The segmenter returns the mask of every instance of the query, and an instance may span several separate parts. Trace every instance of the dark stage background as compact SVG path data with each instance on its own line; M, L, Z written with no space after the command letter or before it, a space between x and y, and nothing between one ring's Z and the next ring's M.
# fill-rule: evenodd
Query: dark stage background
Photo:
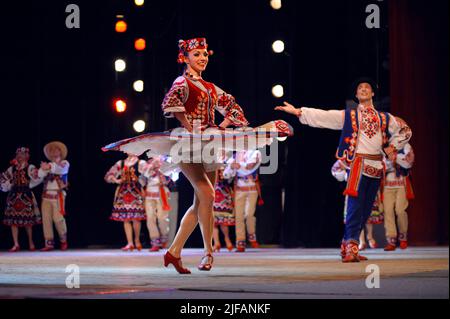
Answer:
M124 243L123 224L109 221L115 187L104 182L103 175L123 155L116 153L102 153L100 147L113 141L136 135L132 128L134 120L147 116L150 131L159 131L176 126L175 120L164 120L160 108L164 94L181 71L176 62L178 39L204 36L215 53L204 76L235 96L253 126L279 118L287 120L295 129L295 136L282 144L278 174L261 177L266 205L257 209L257 233L262 244L280 244L286 247L337 247L342 233L343 185L338 184L330 173L340 132L303 127L295 119L273 111L274 107L286 99L298 106L344 109L350 96L349 86L356 77L367 75L378 79L381 90L377 106L403 117L415 130L411 144L416 148L417 162L413 172L417 200L410 205L411 244L447 244L448 238L448 1L304 1L284 0L282 10L274 11L267 1L245 0L227 0L202 3L191 1L146 1L144 8L135 8L133 1L106 0L100 1L75 0L71 1L24 1L3 7L1 35L2 95L0 134L1 138L0 168L5 171L17 147L23 145L31 148L31 162L36 164L45 159L41 148L50 140L62 140L68 147L71 166L69 194L67 200L69 244L73 247L96 245L120 246ZM71 3L79 4L81 12L81 29L67 29L65 7ZM366 29L366 6L373 3L381 8L381 29ZM180 181L180 218L192 200L192 189L183 177ZM128 111L121 115L116 114L111 103L119 94L128 97ZM119 35L113 31L117 14L123 14L129 26L127 33ZM117 56L127 59L127 71L116 78L113 62ZM0 225L0 248L11 247L10 230ZM277 39L285 40L287 54L273 54L270 44ZM147 41L147 49L139 55L133 50L133 39L143 36ZM283 84L287 92L283 99L275 99L271 93L272 85ZM145 80L145 91L141 94L134 93L130 85L138 78ZM202 244L198 228L187 245L196 248ZM34 235L39 246L43 244L41 227L36 227ZM281 212L282 188L286 191L286 208ZM6 195L0 194L0 206L4 207ZM41 186L35 191L40 198Z

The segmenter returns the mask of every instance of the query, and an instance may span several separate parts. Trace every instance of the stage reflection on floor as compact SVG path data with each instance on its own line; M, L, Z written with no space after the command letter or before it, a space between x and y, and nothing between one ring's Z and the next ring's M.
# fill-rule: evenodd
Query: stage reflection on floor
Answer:
M0 253L0 298L193 298L238 299L295 298L449 298L449 247L415 247L386 253L381 249L368 249L364 253L370 261L351 264L341 264L338 249L286 249L272 248L250 249L245 253L226 252L216 253L213 270L209 272L201 272L196 269L202 255L201 249L186 249L183 253L183 264L192 270L192 275L179 276L173 268L163 268L163 251L154 254L147 251L123 252L119 250L78 250L43 252ZM377 284L375 276L379 270L379 288L367 288Z

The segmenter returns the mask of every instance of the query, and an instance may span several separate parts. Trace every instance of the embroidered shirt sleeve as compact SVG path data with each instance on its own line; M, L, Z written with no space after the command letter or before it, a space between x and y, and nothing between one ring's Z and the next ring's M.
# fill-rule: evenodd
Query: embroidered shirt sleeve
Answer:
M347 176L346 170L341 166L344 165L340 163L340 160L339 160L335 162L335 163L332 167L331 172L334 177L340 182L342 182L346 181L347 177L346 174Z
M43 178L40 178L38 174L38 169L33 165L29 165L28 170L28 175L30 178L30 188L33 188L39 185L43 180Z
M398 154L396 158L396 164L397 164L404 169L408 170L411 169L414 164L415 157L414 152L411 145L408 142L404 147Z
M215 86L216 92L217 90L218 100L216 105L216 109L227 119L230 120L233 125L238 127L247 126L250 124L245 117L242 108L236 103L235 98L231 95L225 92L219 87Z
M68 161L64 160L65 161L61 161L61 163L57 164L53 162L51 164L51 168L50 172L53 174L58 175L63 175L68 174L70 165Z
M236 176L237 170L236 170L232 168L232 164L236 162L235 161L234 158L230 158L226 163L226 165L224 169L223 174L224 179L230 180Z
M403 149L412 137L412 131L410 127L405 123L399 124L395 118L395 117L389 114L389 125L388 129L390 134L389 145L395 147L396 151L397 150Z
M111 167L109 171L106 173L105 177L105 181L108 183L115 183L114 178L118 179L120 177L121 173L121 171L122 161L118 161L115 165Z
M12 179L12 167L9 167L7 171L3 173L1 173L0 180L0 187L1 191L6 192L10 191L12 187L11 181Z
M344 110L323 110L319 109L302 107L301 110L302 113L299 119L301 123L312 127L319 128L324 128L328 129L339 130L343 129L344 124L345 112Z
M171 88L167 94L166 94L162 104L162 109L166 118L173 118L174 114L172 113L181 112L186 112L185 105L187 100L189 91L188 85L184 77L178 77L173 84Z

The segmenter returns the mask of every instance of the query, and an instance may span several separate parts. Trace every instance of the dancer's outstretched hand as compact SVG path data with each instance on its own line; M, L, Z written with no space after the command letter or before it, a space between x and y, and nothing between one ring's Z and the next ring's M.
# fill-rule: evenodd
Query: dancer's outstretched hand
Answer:
M300 117L301 115L301 109L298 109L296 108L292 105L287 102L284 102L284 106L279 106L275 107L275 110L279 111L283 111L289 114L296 115L294 116Z

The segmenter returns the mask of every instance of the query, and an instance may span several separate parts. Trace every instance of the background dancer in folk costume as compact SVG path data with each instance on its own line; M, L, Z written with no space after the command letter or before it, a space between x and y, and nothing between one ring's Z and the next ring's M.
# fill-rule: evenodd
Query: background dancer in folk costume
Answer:
M19 228L25 228L28 237L29 247L29 251L34 251L35 247L32 235L32 227L37 224L41 224L41 217L35 196L30 189L39 184L38 171L35 166L28 163L30 156L29 148L21 147L17 149L15 158L11 161L11 165L5 172L0 175L0 189L5 192L8 192L5 214L3 221L4 225L11 227L12 236L14 245L9 251L16 252L20 250L19 239Z
M399 151L395 162L387 161L387 172L384 190L385 224L386 238L388 243L385 248L385 251L392 251L396 249L398 242L400 243L400 248L405 250L408 246L407 236L408 228L408 216L406 211L410 200L414 199L414 193L412 187L410 176L410 171L414 163L414 153L410 144L406 144L404 148ZM397 121L403 125L405 130L410 130L403 121L397 117Z
M383 224L384 220L384 208L383 203L381 199L382 198L380 190L379 190L374 201L372 208L371 213L364 227L361 232L360 237L359 250L365 250L368 246L373 249L378 248L378 245L373 235L373 231L374 225L378 225ZM367 241L365 240L367 235Z
M38 175L43 181L42 208L43 224L45 243L45 247L40 251L49 251L53 250L55 245L54 240L53 223L58 233L60 241L60 250L67 250L68 246L67 239L67 227L65 217L65 207L66 191L68 187L68 176L70 164L66 159L68 151L66 145L61 142L55 141L47 144L44 148L44 153L50 163L41 163Z
M240 151L236 153L234 159L232 159L227 167L226 174L230 176L235 176L235 183L234 190L235 194L234 199L236 219L236 252L244 252L246 248L246 234L252 248L260 248L256 236L256 219L255 214L258 197L260 198L259 205L263 204L260 191L258 171L257 171L261 164L261 153L258 149L253 151Z
M400 132L400 127L395 118L388 113L377 111L373 104L376 86L372 80L364 78L356 81L354 87L354 91L359 104L356 109L327 111L323 110L303 107L298 109L286 102L284 106L278 106L274 109L298 116L301 123L312 127L342 130L341 140L337 152L337 158L343 160L350 170L347 187L343 195L348 195L347 213L344 236L341 246L341 256L343 262L357 262L368 259L366 257L359 255L359 240L360 232L369 216L384 173L383 152L390 159L395 161L398 150L402 149L412 136Z
M154 157L146 162L140 170L142 173L141 177L145 177L145 208L147 219L147 227L149 232L151 243L151 252L157 252L162 248L166 248L169 231L169 212L172 211L168 201L170 194L168 187L166 185L170 182L169 178L164 176L160 171L161 163L161 157Z
M177 182L179 180L179 176L180 172L178 171L172 171L169 177L169 181L167 187L170 192L169 201L169 205L171 209L169 213L169 229L168 240L167 245L171 245L175 236L177 228L178 222L179 193Z
M239 147L262 147L271 143L275 137L292 136L292 129L287 123L281 120L270 122L259 128L236 131L223 129L231 125L238 127L246 127L248 123L240 106L236 103L234 98L212 83L203 80L202 75L208 64L210 53L205 38L196 38L185 41L180 39L179 46L178 62L186 65L183 74L176 79L163 101L162 108L166 117L175 117L183 126L173 131L180 132L181 140L175 140L171 132L159 133L151 133L117 142L104 147L103 151L118 150L131 154L139 155L146 151L150 150L147 154L169 155L173 147L184 140L200 143L200 153L209 142L203 143L202 137L197 137L206 131L209 138L213 132L213 143L219 144L215 159L193 158L194 153L198 150L184 152L176 163L194 188L194 199L193 203L184 216L174 240L164 257L165 266L172 264L180 274L191 274L190 270L182 266L181 257L182 250L187 240L195 228L199 223L202 234L204 249L204 254L197 268L202 271L210 271L213 264L213 251L212 242L214 221L213 208L216 171L222 164L219 158L219 152L224 149L232 151ZM256 143L237 145L231 142L230 150L222 141L226 139L233 141L252 138ZM215 122L215 110L223 115L224 119L218 128ZM265 131L260 135L261 130Z
M112 213L110 219L116 221L123 222L127 243L122 249L124 251L133 251L135 248L142 251L142 245L140 241L141 221L146 219L142 186L139 182L139 168L145 166L145 161L140 161L137 156L128 156L124 161L120 160L109 170L105 176L105 182L118 184L115 194ZM133 240L133 229L134 231L134 243Z
M368 219L364 227L361 231L359 239L360 240L359 247L359 251L363 250L367 247L366 238L366 234L369 244L369 248L377 248L377 244L373 236L373 225L383 223L383 206L381 200L381 195L379 190L378 192L372 208L371 214ZM348 176L349 168L345 165L343 161L337 160L332 167L331 172L334 177L340 182L348 181ZM346 222L347 210L348 196L345 196L344 205L344 210L343 214L344 218L344 225Z
M215 187L215 196L213 208L214 210L214 232L213 230L214 248L214 252L220 252L221 246L220 242L219 227L223 234L227 250L232 251L234 247L229 236L229 226L235 226L234 201L234 185L233 176L228 176L224 174L225 167L218 169Z

